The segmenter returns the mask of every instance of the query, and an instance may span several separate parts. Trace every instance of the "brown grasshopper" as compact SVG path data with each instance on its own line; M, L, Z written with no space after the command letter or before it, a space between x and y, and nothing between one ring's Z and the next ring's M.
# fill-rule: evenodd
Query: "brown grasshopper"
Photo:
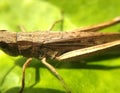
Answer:
M114 33L96 32L110 26L120 23L120 17L117 17L111 21L107 22L97 25L88 27L81 29L81 28L70 31L64 32L58 32L50 31L38 32L40 31L34 32L28 32L30 33L24 32L20 32L16 33L3 30L0 31L0 48L6 53L12 56L16 56L21 55L25 57L29 58L25 63L23 66L22 79L22 85L21 89L19 93L22 93L25 85L25 70L29 63L31 62L32 58L33 57L41 60L41 61L53 74L62 84L65 89L67 93L71 93L71 92L64 80L59 74L53 66L46 62L46 58L49 58L59 60L59 61L68 59L73 58L79 57L80 56L85 55L106 49L116 46L120 45L120 33L118 32Z

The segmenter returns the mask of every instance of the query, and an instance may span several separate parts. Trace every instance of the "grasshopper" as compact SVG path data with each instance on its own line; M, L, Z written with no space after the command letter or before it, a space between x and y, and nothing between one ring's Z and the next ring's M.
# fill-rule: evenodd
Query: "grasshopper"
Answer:
M83 29L79 28L71 31L62 32L58 31L56 32L52 31L48 31L38 32L40 31L32 32L12 32L4 30L0 30L0 48L6 53L12 56L16 56L21 55L28 58L28 59L24 64L22 70L23 68L22 75L22 86L19 92L20 93L22 93L25 85L25 70L31 61L33 57L41 60L41 61L53 74L62 84L67 93L72 93L68 87L64 80L59 74L53 66L46 61L46 59L50 58L51 59L60 60L58 61L66 60L71 58L75 58L81 56L93 53L116 46L120 45L120 33L118 32L110 33L100 32L96 32L110 26L120 23L120 17L118 17L112 20L98 25L82 28ZM53 24L51 27L52 27L55 25Z

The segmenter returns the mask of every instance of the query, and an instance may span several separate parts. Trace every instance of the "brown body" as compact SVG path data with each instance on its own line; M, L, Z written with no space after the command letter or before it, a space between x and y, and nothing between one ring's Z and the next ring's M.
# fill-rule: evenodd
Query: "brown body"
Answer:
M19 33L4 31L0 31L0 45L3 51L4 51L10 55L15 56L22 55L26 57L33 57L38 58L43 56L50 57L55 57L63 54L63 53L78 49L84 48L88 47L102 44L118 40L120 40L120 33L111 33L93 32L79 32L81 31L73 32L54 32L50 31L42 32L39 31L35 32L28 32L30 33L24 32L19 32Z

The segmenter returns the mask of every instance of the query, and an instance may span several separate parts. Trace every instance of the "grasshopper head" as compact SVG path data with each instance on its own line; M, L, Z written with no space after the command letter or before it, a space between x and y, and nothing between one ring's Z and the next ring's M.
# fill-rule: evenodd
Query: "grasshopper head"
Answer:
M12 56L17 56L18 54L18 50L16 40L16 34L14 33L9 32L5 31L0 31L0 49L4 51L6 53Z
M15 44L3 42L0 42L0 49L2 50L9 55L13 56L17 56L18 54L18 50Z

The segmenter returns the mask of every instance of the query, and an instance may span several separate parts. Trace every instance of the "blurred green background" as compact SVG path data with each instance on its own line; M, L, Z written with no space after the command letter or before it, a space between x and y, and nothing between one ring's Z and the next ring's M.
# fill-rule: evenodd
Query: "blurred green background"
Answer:
M51 25L53 23L61 18L61 10L65 11L64 12L64 30L70 30L74 29L78 27L83 27L104 22L120 15L120 1L118 0L90 0L92 1L84 0L31 0L0 0L0 28L1 30L5 29L10 31L19 32L20 30L17 26L24 25L28 32L29 31L35 31L39 30L43 31L48 29ZM88 66L83 66L79 63L81 62L76 62L76 61L72 63L68 62L62 62L62 63L54 61L50 61L57 69L60 74L65 80L73 93L120 93L120 56L116 56L111 58L109 56L106 60L106 58L98 57L98 60L94 60L91 62L86 65ZM24 93L65 93L65 91L62 87L59 81L37 60L35 58L33 61L27 69L26 74L26 84L25 88ZM0 51L0 93L18 93L21 83L22 66L26 59L27 58L19 57L12 57ZM105 32L118 32L120 29L120 25L118 25L102 30ZM55 30L59 30L59 24L53 29Z

